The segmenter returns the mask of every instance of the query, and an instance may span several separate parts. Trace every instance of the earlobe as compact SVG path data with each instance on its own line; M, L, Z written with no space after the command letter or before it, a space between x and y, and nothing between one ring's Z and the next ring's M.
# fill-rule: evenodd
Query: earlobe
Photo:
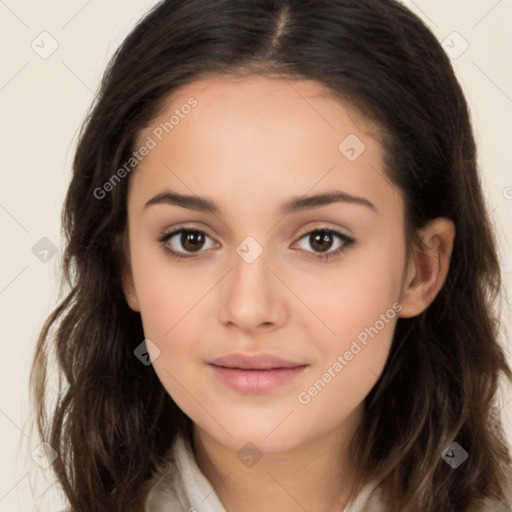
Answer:
M428 223L426 227L419 232L425 246L415 248L414 253L408 264L402 290L401 299L402 309L399 316L404 318L417 316L431 304L441 289L447 277L455 234L455 227L452 221L446 218L436 218Z

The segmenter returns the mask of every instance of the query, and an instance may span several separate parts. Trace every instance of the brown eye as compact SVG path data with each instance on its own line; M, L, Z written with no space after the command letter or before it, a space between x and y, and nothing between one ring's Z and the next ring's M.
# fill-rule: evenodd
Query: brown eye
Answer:
M181 233L180 242L185 250L190 251L196 251L200 249L204 244L205 240L204 233L199 231L189 231L183 230Z
M336 230L330 229L317 229L304 234L300 239L299 245L305 239L313 250L302 248L306 257L319 261L327 261L340 255L352 245L355 243L355 240ZM338 246L331 250L336 238L339 240Z
M212 239L204 232L199 230L187 229L182 228L162 236L159 241L164 247L167 252L185 257L194 253L201 253L208 239Z
M341 246L348 245L354 241L354 240L343 234L335 230L329 229L317 229L304 234L299 240L306 240L315 252L325 252L332 248L336 238L340 240L335 250Z
M321 251L319 252L324 252L331 248L333 241L333 236L331 232L327 231L317 231L309 234L309 238L311 246L316 250Z

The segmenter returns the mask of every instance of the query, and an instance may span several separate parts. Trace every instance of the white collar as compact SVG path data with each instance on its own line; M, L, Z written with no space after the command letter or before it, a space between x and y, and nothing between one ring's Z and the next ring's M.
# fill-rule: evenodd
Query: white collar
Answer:
M178 508L184 512L191 510L199 512L226 512L211 484L197 465L193 451L189 441L179 434L175 438L171 451L171 456L165 469L157 473L153 479L153 484L146 503L145 512L177 512ZM364 486L352 504L345 508L343 512L385 512L380 500L380 490L376 481L372 481Z

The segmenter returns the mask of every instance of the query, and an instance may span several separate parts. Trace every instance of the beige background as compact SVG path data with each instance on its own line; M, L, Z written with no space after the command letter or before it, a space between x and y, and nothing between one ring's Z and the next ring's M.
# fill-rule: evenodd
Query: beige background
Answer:
M77 132L95 92L108 59L135 22L154 2L149 0L89 0L43 1L0 0L0 37L2 48L0 71L1 146L0 205L1 262L0 269L0 307L3 356L0 360L1 395L0 402L0 511L56 511L61 507L49 469L41 469L30 456L39 443L31 430L27 386L30 364L37 334L58 298L57 269L60 252L60 211L70 174L70 164ZM508 0L403 0L405 4L428 24L453 57L453 64L471 106L487 198L500 239L505 282L510 286L512 267L512 171L512 59L512 36L510 30L512 3ZM50 239L59 253L44 264L31 250L44 237ZM502 400L508 438L512 440L512 389L503 388ZM512 300L509 293L504 311L505 324L510 336ZM44 55L53 45L59 45L52 55ZM510 355L510 337L503 338Z

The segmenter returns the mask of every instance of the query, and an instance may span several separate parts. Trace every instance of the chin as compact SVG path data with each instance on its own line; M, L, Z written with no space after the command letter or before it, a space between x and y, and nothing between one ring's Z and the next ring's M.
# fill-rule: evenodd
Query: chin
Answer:
M255 451L262 453L270 453L281 452L296 447L301 441L298 437L283 429L283 432L271 431L280 422L276 422L272 428L268 428L260 426L247 426L247 428L240 427L236 429L229 429L229 434L221 428L215 428L214 431L208 429L207 433L219 443L237 453L242 450Z

